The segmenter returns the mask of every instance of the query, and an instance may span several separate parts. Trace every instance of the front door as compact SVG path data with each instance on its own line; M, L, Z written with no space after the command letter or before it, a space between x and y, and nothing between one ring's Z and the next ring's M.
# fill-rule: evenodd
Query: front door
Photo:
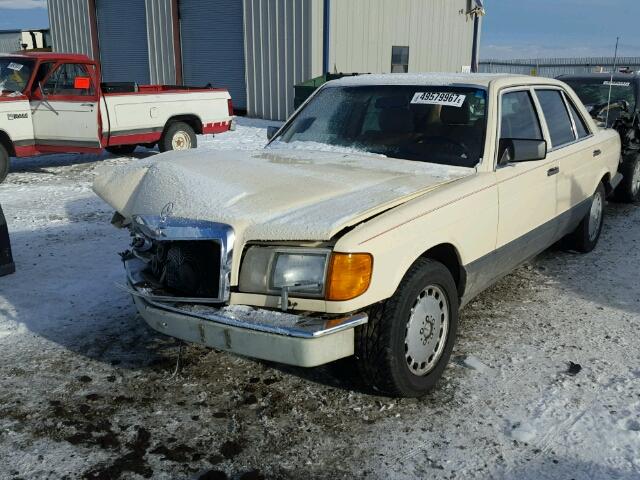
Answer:
M54 66L48 66L49 70L39 85L35 87L31 102L31 106L36 148L40 151L82 151L100 148L98 111L99 99L94 78L89 72L86 64L62 63Z
M551 157L541 160L507 164L496 168L496 176L499 198L499 219L497 237L497 273L501 275L548 247L553 240L557 198L558 162ZM500 132L501 138L539 140L544 140L543 130L532 90L528 88L504 91L501 95L500 106L501 125Z

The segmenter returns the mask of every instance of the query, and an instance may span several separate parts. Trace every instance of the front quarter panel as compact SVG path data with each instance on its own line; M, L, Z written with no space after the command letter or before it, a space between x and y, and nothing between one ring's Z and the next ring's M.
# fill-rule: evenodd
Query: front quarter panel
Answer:
M495 250L498 215L498 196L494 173L476 173L435 190L391 210L360 225L339 239L334 251L348 253L366 252L373 254L374 262L371 284L367 292L355 299L345 302L327 302L327 313L343 313L360 309L391 297L409 268L418 258L430 249L441 244L450 244L457 250L460 261L463 266Z

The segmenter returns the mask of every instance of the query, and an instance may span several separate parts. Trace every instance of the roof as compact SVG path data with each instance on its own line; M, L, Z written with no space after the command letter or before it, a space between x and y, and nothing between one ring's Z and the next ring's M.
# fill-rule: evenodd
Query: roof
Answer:
M569 74L558 76L557 78L563 81L570 80L576 80L580 79L591 80L589 79L606 81L610 80L612 76L610 72L609 73L603 72L605 73L595 73L573 74ZM640 81L640 72L632 72L630 73L617 73L613 74L613 81Z
M9 54L1 54L0 57L18 57L34 59L57 60L81 62L83 63L88 62L94 63L88 56L80 54L71 54L48 52L23 51Z
M550 83L554 84L558 82L548 79L521 75L509 74L463 73L391 73L389 74L370 74L346 77L326 83L327 85L338 86L388 85L419 85L442 86L475 86L487 89L491 83L495 82L520 84L539 83Z

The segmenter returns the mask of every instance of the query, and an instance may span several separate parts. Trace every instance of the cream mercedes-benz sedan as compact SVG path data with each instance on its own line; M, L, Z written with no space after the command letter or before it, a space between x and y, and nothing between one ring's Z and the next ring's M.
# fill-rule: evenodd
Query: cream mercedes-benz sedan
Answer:
M444 371L455 342L459 308L504 275L560 239L576 251L589 252L595 247L602 230L605 198L621 180L618 170L621 146L617 132L597 127L573 91L560 81L525 76L396 74L353 77L330 82L317 91L271 138L266 148L258 151L178 151L105 171L95 181L94 190L115 209L114 224L132 230L132 248L122 255L127 274L127 286L142 317L152 328L171 336L252 357L312 368L354 354L364 377L374 388L391 395L421 396L430 390Z

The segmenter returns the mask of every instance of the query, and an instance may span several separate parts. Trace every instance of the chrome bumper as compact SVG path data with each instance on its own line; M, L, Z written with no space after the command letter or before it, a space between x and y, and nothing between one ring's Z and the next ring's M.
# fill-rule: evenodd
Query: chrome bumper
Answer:
M200 304L190 304L159 301L146 293L144 288L136 287L133 281L135 275L129 262L125 262L129 279L127 291L132 295L138 311L149 326L155 330L173 337L246 356L304 367L314 367L354 354L354 327L367 323L369 317L364 312L337 318L314 317L237 305L218 307Z

